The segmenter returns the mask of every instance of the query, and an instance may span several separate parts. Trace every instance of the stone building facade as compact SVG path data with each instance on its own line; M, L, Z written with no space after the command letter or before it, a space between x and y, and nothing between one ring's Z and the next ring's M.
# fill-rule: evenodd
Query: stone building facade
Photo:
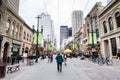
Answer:
M93 7L85 18L87 29L87 44L85 45L90 45L92 46L95 45L93 46L98 45L100 46L100 35L99 22L99 16L98 18L99 14L100 10L101 11L103 7L101 2L97 2ZM96 40L95 42L94 37L92 43L89 42L90 38L89 40L89 33L92 33L93 31L93 35L95 32L96 36Z
M120 45L120 0L113 0L109 2L101 11L99 15L100 22L101 42L101 53L102 53L104 57L108 57L113 58L111 57L116 56L117 50L118 47L119 49Z
M33 36L32 30L25 22L18 14L17 11L18 11L17 9L19 8L16 8L15 12L14 10L15 9L11 7L10 9L9 5L11 4L8 5L8 1L9 2L14 0L0 0L0 58L7 57L9 56L9 58L12 54L17 55L19 54L20 56L22 53L22 49L27 47L29 49L31 47ZM14 2L16 2L20 1L18 0L16 1Z

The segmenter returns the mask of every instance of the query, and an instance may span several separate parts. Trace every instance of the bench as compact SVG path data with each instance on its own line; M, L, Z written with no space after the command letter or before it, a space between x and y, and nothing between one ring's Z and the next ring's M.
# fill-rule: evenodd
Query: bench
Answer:
M8 72L12 73L14 71L20 70L20 64L16 64L8 66L7 67L7 74Z

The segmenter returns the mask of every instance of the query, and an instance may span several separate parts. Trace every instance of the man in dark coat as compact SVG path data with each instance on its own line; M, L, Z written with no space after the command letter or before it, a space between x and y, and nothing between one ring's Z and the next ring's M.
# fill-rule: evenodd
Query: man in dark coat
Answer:
M61 54L59 53L61 52L59 52L56 57L57 65L57 70L61 72L62 70L62 66L63 58Z

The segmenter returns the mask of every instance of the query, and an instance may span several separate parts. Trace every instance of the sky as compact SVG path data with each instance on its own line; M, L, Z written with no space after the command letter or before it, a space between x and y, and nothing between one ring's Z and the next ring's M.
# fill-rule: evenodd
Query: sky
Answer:
M19 14L32 29L33 24L34 25L36 30L37 26L37 19L34 17L36 17L42 13L44 12L49 14L50 15L52 20L53 20L55 32L55 36L57 40L57 46L58 50L60 46L59 44L60 36L59 38L60 34L60 26L63 25L67 25L69 27L73 26L71 24L71 17L72 11L77 10L82 10L85 18L86 16L94 5L95 5L96 2L100 2L100 1L103 3L101 4L105 6L107 2L107 0L24 0L20 0L19 10Z

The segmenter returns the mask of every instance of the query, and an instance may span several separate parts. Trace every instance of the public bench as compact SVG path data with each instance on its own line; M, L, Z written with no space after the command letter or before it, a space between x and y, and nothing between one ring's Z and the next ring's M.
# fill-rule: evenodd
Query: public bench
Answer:
M20 70L20 64L16 64L8 66L7 67L7 73L10 72L11 73L15 71Z

